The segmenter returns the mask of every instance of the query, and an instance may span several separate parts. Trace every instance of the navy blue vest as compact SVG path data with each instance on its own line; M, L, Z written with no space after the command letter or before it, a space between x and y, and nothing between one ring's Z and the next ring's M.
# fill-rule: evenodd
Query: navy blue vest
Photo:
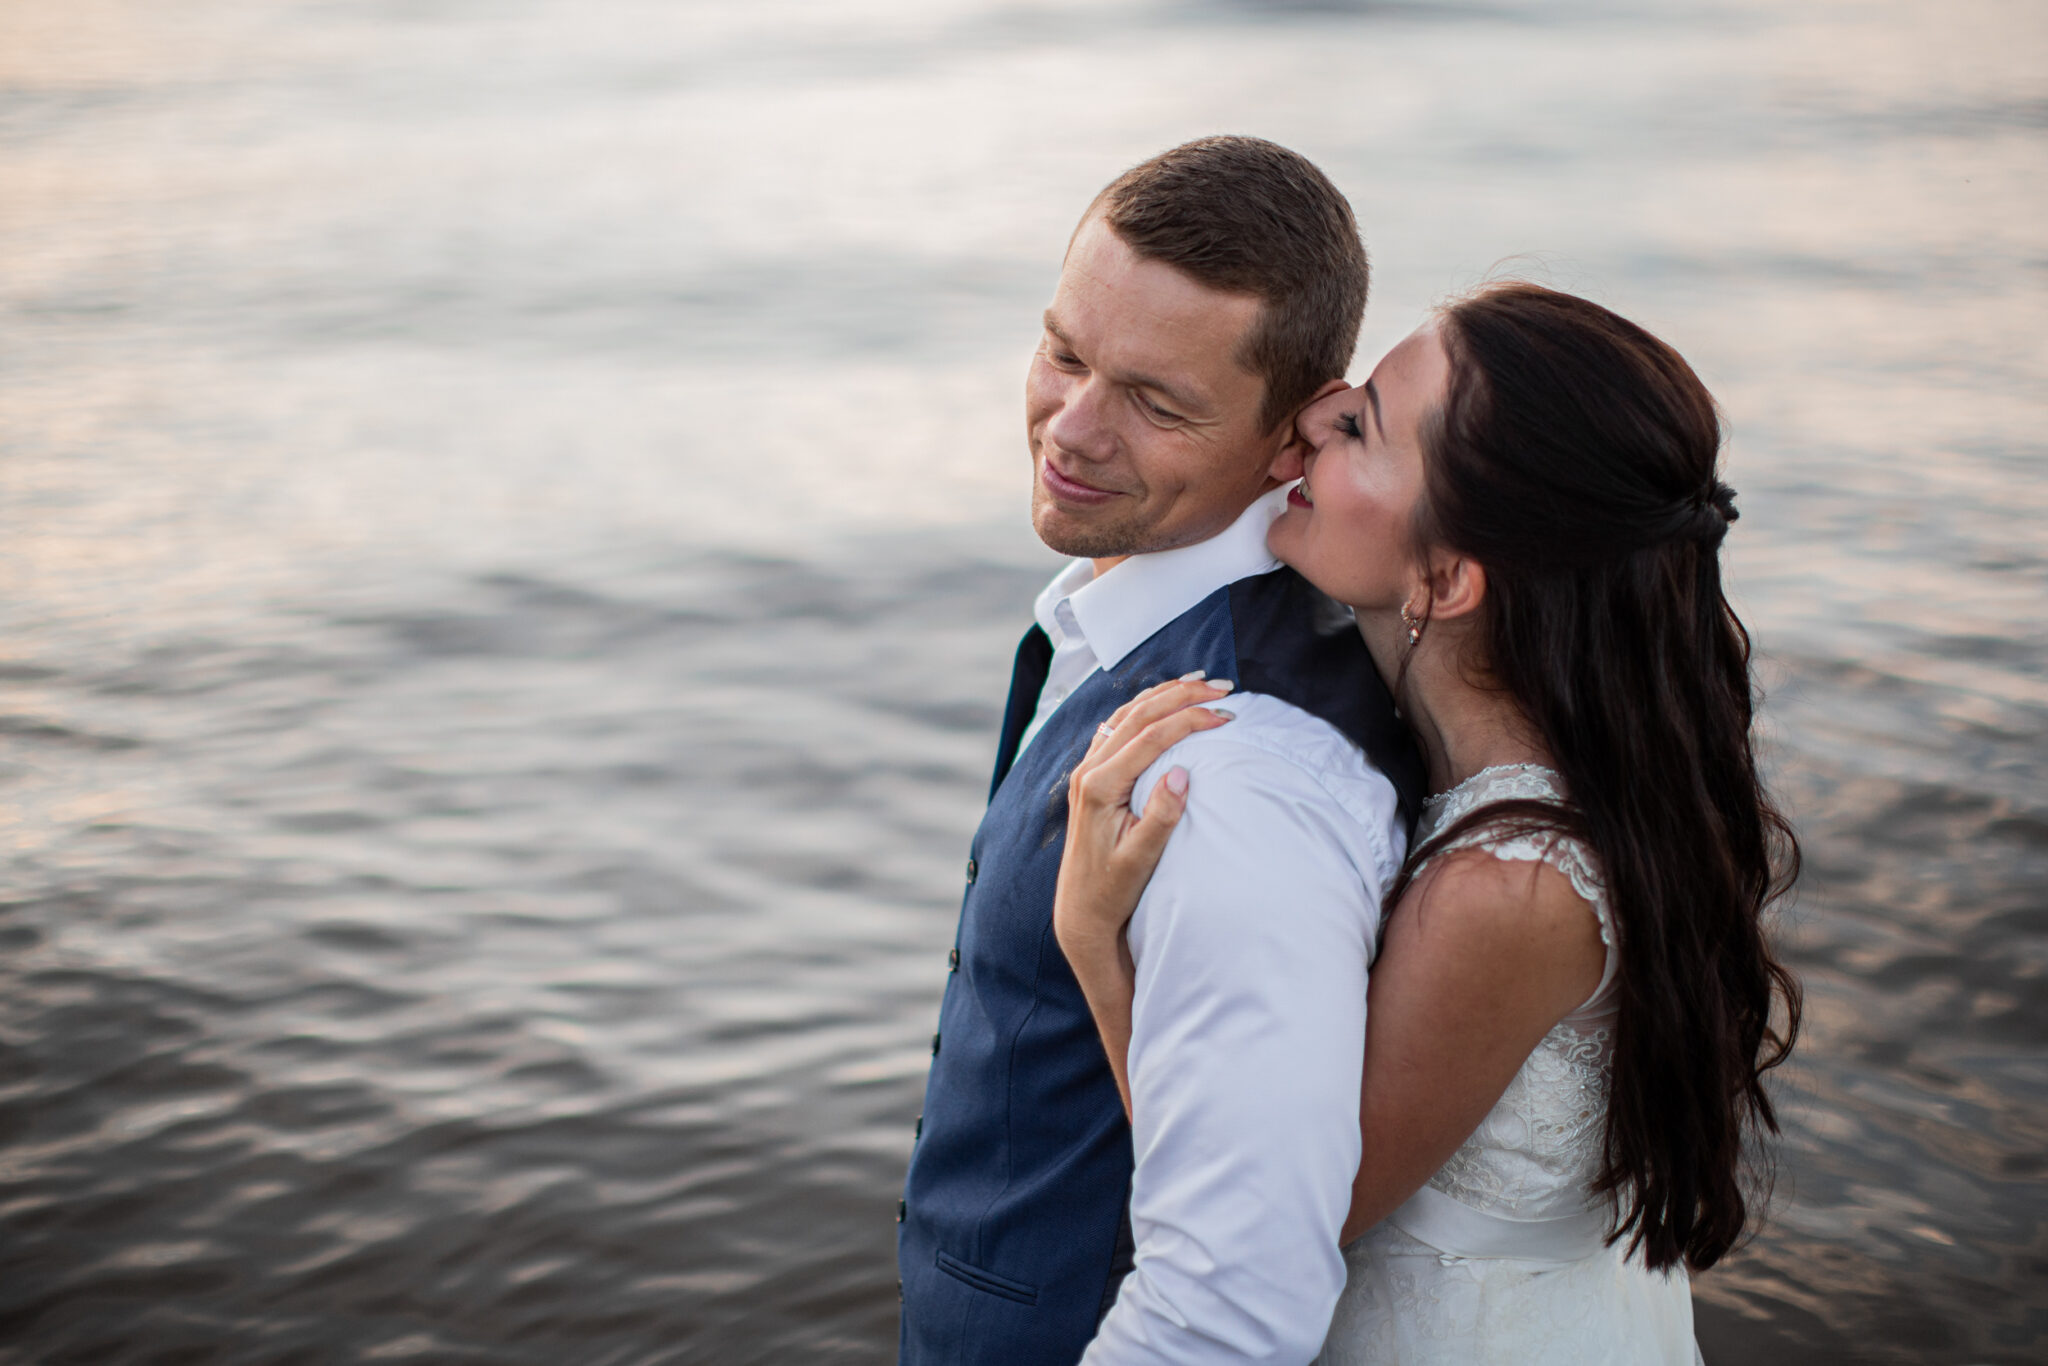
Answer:
M1034 711L1052 649L1035 626L1019 648L988 809L973 841L962 913L900 1220L899 1253L903 1301L899 1362L904 1366L1072 1366L1084 1350L1131 1262L1127 1208L1133 1163L1128 1125L1087 1004L1051 931L1051 911L1065 831L1067 779L1099 722L1144 688L1199 668L1246 691L1274 695L1326 720L1358 744L1398 788L1404 817L1412 822L1424 784L1420 759L1346 611L1285 567L1219 589L1064 700L1018 761L1018 742Z

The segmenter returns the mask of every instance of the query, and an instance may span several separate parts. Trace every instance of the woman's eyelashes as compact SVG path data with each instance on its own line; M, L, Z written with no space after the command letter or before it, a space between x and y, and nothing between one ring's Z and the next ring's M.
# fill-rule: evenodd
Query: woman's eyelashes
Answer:
M1336 429L1345 436L1357 440L1363 440L1363 432L1357 413L1347 413L1339 416L1335 423Z

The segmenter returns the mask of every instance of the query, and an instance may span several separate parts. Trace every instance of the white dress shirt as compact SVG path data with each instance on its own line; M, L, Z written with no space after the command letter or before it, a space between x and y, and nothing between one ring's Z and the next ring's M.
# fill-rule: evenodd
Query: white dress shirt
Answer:
M1358 1119L1367 969L1376 940L1380 899L1406 846L1393 787L1335 727L1269 695L1235 694L1224 703L1237 719L1181 742L1141 777L1133 802L1140 810L1156 779L1176 763L1190 772L1189 807L1132 919L1128 936L1137 971L1130 1056L1136 1166L1131 1202L1136 1261L1082 1366L1205 1366L1209 1363L1307 1363L1319 1350L1346 1275L1337 1241L1361 1153ZM1198 545L1128 559L1097 577L1086 560L1069 565L1037 600L1037 618L1054 643L1054 657L1026 741L1094 668L1114 668L1132 649L1220 586L1276 567L1264 539L1285 495L1263 497L1226 531Z

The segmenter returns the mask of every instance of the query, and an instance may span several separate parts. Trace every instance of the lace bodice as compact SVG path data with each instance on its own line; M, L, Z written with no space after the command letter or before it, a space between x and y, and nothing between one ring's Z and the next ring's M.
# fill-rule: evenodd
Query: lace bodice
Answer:
M1472 1209L1520 1220L1547 1218L1587 1208L1591 1181L1599 1170L1612 1058L1613 980L1617 960L1611 914L1593 853L1576 839L1548 832L1503 836L1483 829L1459 837L1432 859L1461 848L1483 848L1505 860L1546 862L1566 874L1575 890L1593 906L1608 959L1594 995L1551 1030L1531 1054L1479 1127L1427 1184ZM1481 806L1509 800L1562 801L1562 780L1552 771L1531 764L1487 769L1426 803L1416 835L1417 843Z

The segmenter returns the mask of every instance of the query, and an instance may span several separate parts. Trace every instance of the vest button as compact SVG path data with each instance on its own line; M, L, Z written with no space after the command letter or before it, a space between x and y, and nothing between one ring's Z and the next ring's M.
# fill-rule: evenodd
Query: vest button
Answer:
M956 947L949 951L948 959L949 965L949 971L957 971L960 961L960 954L958 948Z
M900 1278L897 1281L897 1291L899 1303L904 1302L904 1297L903 1284Z
M907 1201L900 1198L896 1215L896 1222L901 1225L905 1220L907 1212Z
M932 1042L932 1053L934 1057L939 1053L941 1042L941 1035L935 1032Z
M976 860L971 856L966 865L966 879L967 883L972 884L975 882L978 869Z

